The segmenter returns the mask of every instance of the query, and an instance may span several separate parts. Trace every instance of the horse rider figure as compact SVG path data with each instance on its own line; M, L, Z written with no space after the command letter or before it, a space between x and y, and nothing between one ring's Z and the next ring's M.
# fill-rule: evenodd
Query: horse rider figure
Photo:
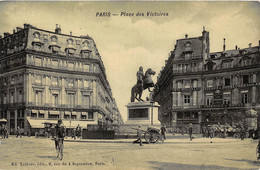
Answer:
M138 70L136 75L137 77L137 84L141 87L142 87L143 90L143 79L144 77L143 68L141 65L139 68L139 72Z

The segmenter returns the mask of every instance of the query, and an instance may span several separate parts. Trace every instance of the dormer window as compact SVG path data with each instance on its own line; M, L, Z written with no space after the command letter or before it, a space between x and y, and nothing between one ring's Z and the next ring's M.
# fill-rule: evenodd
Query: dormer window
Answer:
M58 39L56 36L52 36L51 39L52 42L57 42L57 38Z
M41 49L41 47L43 44L40 39L40 33L38 32L34 32L33 34L34 38L32 42L33 48L33 50L40 51Z
M40 33L38 32L34 32L34 34L33 34L35 39L40 39Z
M73 45L73 40L72 39L68 39L67 42L68 45Z
M222 63L222 67L223 69L228 68L232 67L231 66L231 61L223 61Z
M192 59L193 53L194 52L189 51L191 52L185 52L184 54L185 60L187 60Z

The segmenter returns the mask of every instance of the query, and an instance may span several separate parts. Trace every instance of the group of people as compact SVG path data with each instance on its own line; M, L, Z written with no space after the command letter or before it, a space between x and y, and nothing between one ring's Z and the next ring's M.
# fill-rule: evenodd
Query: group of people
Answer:
M1 128L0 126L0 130L2 137L3 138L8 138L8 132L7 127L4 123Z
M79 123L77 127L73 129L72 134L72 139L73 137L75 141L76 138L80 138L82 136L81 133L82 132L81 129L80 124L79 126Z
M209 138L213 138L214 136L214 128L213 127L208 125L209 126L203 126L201 131L202 135L203 138L208 137Z

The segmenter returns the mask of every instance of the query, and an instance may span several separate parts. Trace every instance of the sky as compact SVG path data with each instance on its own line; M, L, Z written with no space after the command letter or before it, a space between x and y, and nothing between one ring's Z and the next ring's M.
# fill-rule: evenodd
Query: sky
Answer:
M226 49L234 49L236 45L241 48L246 48L250 42L254 46L259 45L260 35L260 6L259 2L0 2L0 34L6 32L10 32L17 27L23 27L23 23L28 23L38 28L48 30L54 31L56 24L61 25L62 33L69 34L71 30L74 36L87 35L91 36L95 41L105 66L108 79L112 89L113 96L116 100L118 106L124 120L126 120L127 110L125 105L130 102L131 89L136 82L136 73L139 67L143 65L144 71L150 68L156 71L156 75L152 77L155 83L158 75L169 56L170 51L174 50L174 46L177 39L184 38L186 33L190 37L197 37L202 35L203 25L208 32L209 30L210 40L210 52L222 51L223 45L223 38L226 38ZM168 13L168 16L146 16L147 12ZM110 16L96 17L97 12L110 12ZM134 13L134 16L120 16L121 12ZM143 100L149 95L147 91L143 93ZM137 12L145 14L145 16L136 16ZM114 16L111 14L119 14L119 16Z

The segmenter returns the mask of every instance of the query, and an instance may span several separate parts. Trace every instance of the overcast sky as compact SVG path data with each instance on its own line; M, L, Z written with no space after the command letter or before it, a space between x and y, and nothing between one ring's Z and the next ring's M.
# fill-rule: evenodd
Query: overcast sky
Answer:
M223 44L223 38L226 38L226 49L234 49L236 45L241 48L246 48L250 42L254 46L258 45L260 38L260 6L258 2L0 2L0 35L4 32L12 32L13 29L18 26L22 27L24 23L28 23L39 28L54 31L56 23L61 25L62 33L69 34L71 30L74 36L89 35L94 38L106 69L107 76L111 86L113 95L125 121L127 112L125 105L130 101L130 92L132 87L136 82L136 72L141 65L146 69L151 68L157 72L153 79L156 81L156 78L168 57L169 52L173 49L177 39L184 38L186 33L191 37L201 36L203 25L210 34L210 48L211 52L221 51ZM140 17L135 16L131 17L124 16L96 17L96 12L109 12L113 13L130 12L134 13L141 12L145 13L150 12L159 12L168 13L168 16ZM144 99L148 94L147 92L142 95Z

